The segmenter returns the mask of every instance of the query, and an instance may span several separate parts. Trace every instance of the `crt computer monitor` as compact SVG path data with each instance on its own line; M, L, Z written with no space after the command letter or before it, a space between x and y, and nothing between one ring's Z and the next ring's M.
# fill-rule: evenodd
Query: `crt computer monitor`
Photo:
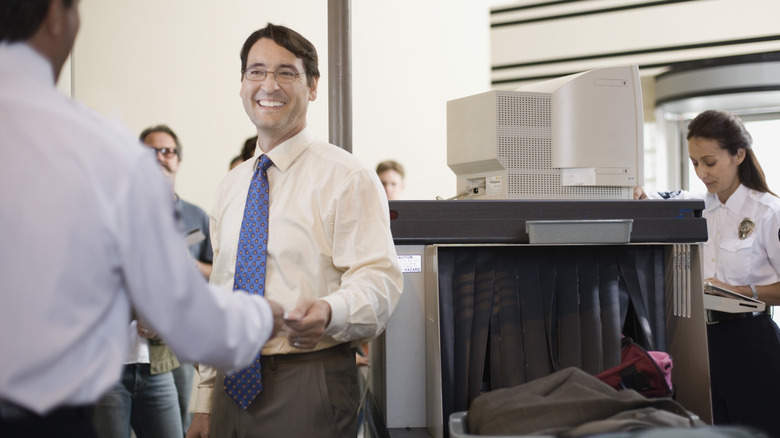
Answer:
M449 101L447 105L447 163L457 176L457 197L463 199L632 199L634 186L643 185L643 121L641 87L637 65L592 70L522 87L516 90L495 90Z

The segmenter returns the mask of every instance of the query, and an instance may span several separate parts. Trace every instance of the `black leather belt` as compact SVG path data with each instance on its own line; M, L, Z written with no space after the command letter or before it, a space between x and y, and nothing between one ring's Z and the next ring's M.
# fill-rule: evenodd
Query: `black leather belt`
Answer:
M767 312L759 312L754 314L753 312L730 313L712 310L707 310L707 324L716 324L721 322L737 320L751 318L768 314Z
M11 422L37 420L44 418L57 418L61 419L70 418L76 419L79 418L91 418L93 410L93 406L73 406L57 408L47 414L41 415L23 407L17 405L6 401L0 401L0 421Z

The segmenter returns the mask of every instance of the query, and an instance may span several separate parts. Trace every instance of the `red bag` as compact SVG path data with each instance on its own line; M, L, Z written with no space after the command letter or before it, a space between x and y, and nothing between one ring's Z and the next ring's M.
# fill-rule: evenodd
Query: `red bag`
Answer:
M672 394L671 372L672 364L670 356L663 352L649 352L625 336L622 340L621 364L601 372L595 376L617 390L624 389L633 389L647 397L665 397Z

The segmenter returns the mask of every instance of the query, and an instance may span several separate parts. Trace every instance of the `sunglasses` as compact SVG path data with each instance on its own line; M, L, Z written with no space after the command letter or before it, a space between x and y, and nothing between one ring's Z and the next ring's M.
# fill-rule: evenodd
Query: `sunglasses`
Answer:
M150 147L154 152L156 154L161 154L166 158L170 158L174 156L177 152L176 148L166 148L168 147L158 148Z

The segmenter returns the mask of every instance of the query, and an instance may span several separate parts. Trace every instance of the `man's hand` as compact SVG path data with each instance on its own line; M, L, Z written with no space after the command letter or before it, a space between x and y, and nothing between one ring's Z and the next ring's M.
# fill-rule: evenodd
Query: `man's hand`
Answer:
M270 304L273 315L274 321L273 330L269 339L269 340L275 337L279 331L283 327L285 323L284 318L284 310L281 305L276 302L271 300L266 300Z
M157 334L153 331L149 329L139 320L138 322L137 320L137 332L139 336L145 339L150 339L155 338Z
M186 438L208 438L209 434L209 429L210 415L203 413L195 413L193 417L186 435Z
M303 299L298 302L296 307L285 316L285 322L287 327L288 339L289 344L297 348L306 349L310 349L314 348L321 338L331 319L331 309L329 304L325 300Z

